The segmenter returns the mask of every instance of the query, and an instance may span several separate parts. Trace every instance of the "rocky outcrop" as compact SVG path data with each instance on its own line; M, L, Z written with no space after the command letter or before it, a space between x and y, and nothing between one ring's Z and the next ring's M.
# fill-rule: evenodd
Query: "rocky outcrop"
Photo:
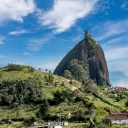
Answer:
M56 74L62 76L67 76L69 75L64 73L69 73L71 78L72 77L75 78L77 80L81 81L86 80L90 80L94 81L97 85L110 85L109 76L107 65L105 58L104 53L101 47L91 36L88 31L85 31L85 39L84 39L77 44L62 60L56 68L54 72L54 74Z

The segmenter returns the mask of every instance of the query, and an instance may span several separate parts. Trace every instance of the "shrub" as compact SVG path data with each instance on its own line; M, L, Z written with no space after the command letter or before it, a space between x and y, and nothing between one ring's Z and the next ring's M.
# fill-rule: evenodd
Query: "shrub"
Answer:
M47 117L49 112L49 106L50 108L49 103L45 98L44 100L43 100L38 112L37 113L37 117L42 118L43 119Z
M126 107L128 107L128 99L125 103Z

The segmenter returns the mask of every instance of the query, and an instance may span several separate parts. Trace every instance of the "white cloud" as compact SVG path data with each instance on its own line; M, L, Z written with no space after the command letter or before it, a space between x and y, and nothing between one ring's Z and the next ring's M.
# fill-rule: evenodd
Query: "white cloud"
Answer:
M23 55L33 55L29 52L24 52Z
M105 53L108 66L109 72L113 74L114 76L111 75L112 79L113 77L117 78L115 79L113 84L115 85L113 86L125 86L125 87L127 86L128 87L127 85L128 79L128 54L127 55L128 51L128 46L120 46L110 45L110 47L108 47L104 48Z
M9 32L10 35L19 35L27 33L28 33L30 32L24 29L21 29L21 30Z
M37 51L41 49L41 47L45 42L46 44L47 39L46 39L40 38L42 39L29 39L28 44L28 49L33 51Z
M127 70L128 72L128 68L127 64L128 66L128 61L126 60L127 61L122 61L122 62L118 60L117 60L113 62L108 62L110 72L118 72L122 73L125 77L128 77L128 73ZM121 79L122 79L122 78L121 77Z
M8 63L14 64L25 65L25 62L10 62Z
M5 56L1 55L0 54L0 58L5 58Z
M128 35L126 34L127 35L117 37L110 40L105 43L107 45L112 45L110 44L114 45L112 44L123 42L121 41L126 42L128 39Z
M0 36L0 45L3 45L4 44L4 40L7 38L3 36Z
M105 49L104 47L105 51L105 54L108 61L114 61L118 59L119 61L119 59L123 59L128 58L128 53L127 55L128 51L128 46L120 47L121 46L117 47L110 47Z
M127 0L123 1L123 4L121 6L121 8L125 9L123 10L128 10L128 1Z
M4 42L0 41L0 45L4 44Z
M76 30L75 35L73 33L73 35L69 40L69 41L73 42L77 43L75 42L79 42L83 37L84 39L84 30L80 27L76 26Z
M54 29L55 34L56 33L60 33L63 32L68 29L75 24L76 21L81 18L85 17L94 10L95 7L94 7L98 0L55 0L54 3L53 7L52 9L48 11L43 13L40 17L40 22L42 26L46 26L50 28Z
M126 83L128 83L128 79L120 79L116 84L115 82L115 86L125 87L128 88L128 84Z
M49 34L47 35L42 36L44 37L38 38L33 38L28 40L28 47L26 47L30 50L35 51L39 51L42 47L43 44L48 43L49 40L53 38L53 35Z
M127 87L128 89L128 83L127 85L128 81L128 74L127 70L128 72L128 67L127 66L128 62L124 63L126 64L122 63L120 63L116 62L118 63L113 63L113 66L111 63L111 68L113 68L111 72L109 72L113 74L112 78L113 78L112 82L113 80L113 84L114 86L118 86Z
M128 65L127 67L128 63L128 53L127 55L128 51L128 46L121 46L123 47L119 46L112 46L110 47L104 48L104 52L105 52L106 59L108 63L109 70L112 72L114 71L114 72L116 71L123 72L125 75L126 73L128 78L128 71L127 73L128 69Z
M47 61L34 65L34 67L43 69L43 70L47 69L53 71L54 71L54 70L57 66L59 62L60 61L48 61L46 62Z
M33 0L0 0L0 24L1 24L5 21L12 20L16 21L23 22L23 18L29 14L33 13L34 12L36 7L35 8L35 4Z
M93 30L92 29L93 33L97 33L98 34L94 34L96 35L95 39L98 41L104 40L110 37L118 35L127 33L128 29L128 19L124 19L126 20L116 21L110 21L103 24L103 23L99 25L97 25ZM98 30L98 33L97 32Z

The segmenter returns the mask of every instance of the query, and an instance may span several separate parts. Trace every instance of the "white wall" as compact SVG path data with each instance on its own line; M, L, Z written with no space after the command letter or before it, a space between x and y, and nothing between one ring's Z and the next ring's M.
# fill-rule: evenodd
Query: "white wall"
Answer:
M62 128L62 126L54 126L54 128Z
M112 124L121 124L128 123L128 120L114 120L113 119Z
M48 128L62 128L64 127L57 125L59 126L48 126Z

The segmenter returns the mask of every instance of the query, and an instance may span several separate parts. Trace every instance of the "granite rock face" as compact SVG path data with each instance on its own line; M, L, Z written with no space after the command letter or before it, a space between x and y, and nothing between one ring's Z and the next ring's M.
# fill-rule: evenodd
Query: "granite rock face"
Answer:
M62 60L56 68L54 72L54 74L56 74L65 77L65 74L67 72L69 73L71 78L74 78L79 81L87 80L91 80L95 82L96 84L101 86L106 85L110 86L109 75L109 74L106 61L103 50L102 49L100 45L93 39L89 33L89 31L85 31L85 39L84 39L77 44ZM69 75L67 74L66 74L67 77Z

